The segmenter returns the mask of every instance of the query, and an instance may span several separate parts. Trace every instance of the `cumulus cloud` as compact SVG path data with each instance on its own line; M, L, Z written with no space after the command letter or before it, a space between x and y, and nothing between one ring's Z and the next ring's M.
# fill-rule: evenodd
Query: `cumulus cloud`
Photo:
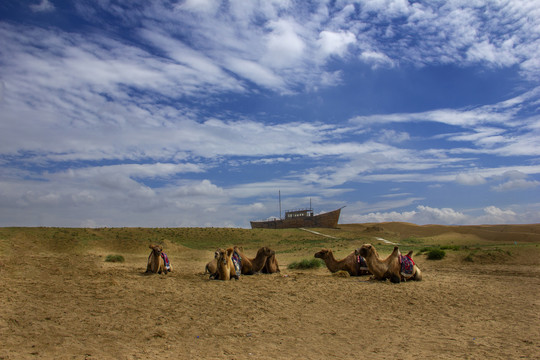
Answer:
M510 210L503 210L497 207L493 206L489 206L484 209L484 215L480 216L476 219L476 223L481 224L485 223L488 224L502 224L515 223L517 220L517 215L514 211Z
M355 35L350 32L346 31L334 32L325 30L320 33L318 42L322 53L328 56L333 55L344 56L347 51L349 45L354 43L356 40Z
M262 61L271 67L280 68L292 67L299 64L296 63L303 58L304 53L306 46L303 40L297 32L298 25L293 22L283 19L270 22L267 26L271 29L270 33L266 35L266 39L267 53L262 56Z
M409 222L421 225L432 224L452 225L491 224L500 224L534 222L534 216L518 220L518 216L514 211L509 209L505 210L492 206L485 207L482 212L476 215L470 215L460 211L450 208L435 208L423 205L419 205L416 210L399 212L398 211L382 212L375 212L362 215L349 216L353 222L365 223L366 222L385 222L392 221Z
M533 189L540 185L540 182L535 180L530 180L528 174L521 170L514 169L505 171L501 174L495 174L493 177L494 181L500 182L498 183L500 184L492 186L492 190L499 192Z
M540 182L535 180L516 179L514 180L510 180L506 182L492 187L493 190L499 192L519 190L523 190L532 189L540 186Z
M400 212L395 211L387 212L377 212L354 216L351 218L356 222L385 222L392 221L409 222L417 224L442 224L453 225L466 223L470 220L466 215L451 208L435 208L419 205L416 210Z

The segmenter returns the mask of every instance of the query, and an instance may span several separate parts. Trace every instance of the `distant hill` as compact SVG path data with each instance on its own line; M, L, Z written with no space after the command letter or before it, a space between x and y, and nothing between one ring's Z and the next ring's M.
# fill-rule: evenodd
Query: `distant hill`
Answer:
M377 234L391 234L393 238L402 240L412 237L426 238L427 237L440 237L446 234L459 234L469 236L473 236L481 240L501 242L540 242L540 224L494 225L462 225L458 226L438 225L418 225L410 223L400 222L385 222L383 223L343 224L338 225L342 230L356 232L374 236Z

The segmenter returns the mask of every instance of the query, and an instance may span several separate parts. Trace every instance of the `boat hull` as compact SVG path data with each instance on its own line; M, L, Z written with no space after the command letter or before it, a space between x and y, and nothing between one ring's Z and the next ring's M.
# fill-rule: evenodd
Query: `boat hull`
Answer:
M252 229L259 228L275 229L296 228L310 227L325 228L336 228L339 220L341 209L337 209L329 212L313 216L293 218L289 219L280 219L265 221L250 221Z

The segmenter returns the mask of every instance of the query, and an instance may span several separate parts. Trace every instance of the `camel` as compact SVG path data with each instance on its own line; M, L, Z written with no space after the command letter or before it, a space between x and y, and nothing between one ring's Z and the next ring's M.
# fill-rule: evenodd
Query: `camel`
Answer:
M360 248L355 250L355 254L365 258L370 272L373 274L372 279L381 280L389 279L392 283L399 283L400 281L415 280L419 281L423 278L420 270L414 263L411 275L403 274L401 270L401 262L400 257L402 256L397 245L391 254L386 259L381 259L375 248L370 244L363 244ZM412 260L412 250L405 256Z
M239 277L236 273L235 267L232 261L232 257L234 250L233 248L229 248L226 250L220 249L216 252L218 253L217 260L217 276L214 278L217 280L223 280L225 281L234 278L238 280Z
M146 273L157 273L162 274L160 273L166 274L170 271L172 271L172 266L169 271L165 266L165 262L162 256L162 246L158 245L150 245L149 247L152 251L149 256L148 259Z
M267 258L264 266L261 272L265 274L279 273L280 271L279 267L275 254L274 254Z
M216 274L217 272L217 259L219 252L220 249L219 249L215 251L214 255L214 259L207 263L205 267L205 270L204 274L208 274L206 273L212 274Z
M275 255L275 251L272 250L267 247L263 247L258 250L255 258L249 259L243 252L241 248L235 246L234 249L240 256L241 260L241 274L246 275L251 275L261 271L265 265L268 257ZM277 260L275 264L277 268Z
M365 260L363 262L359 262L359 255L356 255L354 251L346 257L341 260L336 260L331 249L323 249L313 255L315 256L313 257L322 259L325 263L327 267L330 272L335 273L339 271L344 271L348 272L350 276L354 276L369 275L370 273L366 267Z

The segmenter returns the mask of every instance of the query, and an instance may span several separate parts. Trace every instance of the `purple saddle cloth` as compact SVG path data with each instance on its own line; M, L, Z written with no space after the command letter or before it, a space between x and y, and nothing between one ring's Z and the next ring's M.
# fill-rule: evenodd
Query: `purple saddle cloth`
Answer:
M400 255L399 257L401 265L401 274L404 276L412 276L414 271L414 266L415 264L413 260L410 256L406 255Z

